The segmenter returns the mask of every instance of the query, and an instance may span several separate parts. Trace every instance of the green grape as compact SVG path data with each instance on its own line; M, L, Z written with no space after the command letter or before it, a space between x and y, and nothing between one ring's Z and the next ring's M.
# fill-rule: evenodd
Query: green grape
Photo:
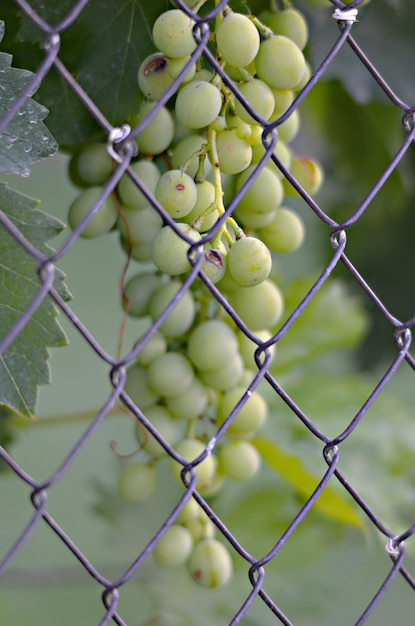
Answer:
M198 519L199 513L202 509L196 500L192 496L184 505L176 519L176 523L186 525L189 521Z
M267 247L262 241L255 237L243 237L235 242L228 252L227 261L231 275L236 283L244 287L251 287L259 284L268 278L270 272L272 267L272 260L271 255Z
M272 89L273 94L274 98L274 109L269 121L273 121L279 118L289 107L292 103L294 99L294 92L291 90L286 90Z
M272 14L264 23L277 35L283 35L291 39L302 51L308 42L308 25L302 13L296 9L290 8Z
M304 189L309 194L313 195L319 190L323 182L324 177L322 168L318 162L312 159L308 159L299 157L293 157L290 168L290 172L297 181ZM294 189L288 181L284 181L284 186L285 192L289 195L298 195L297 191Z
M171 412L181 420L189 420L197 418L201 416L207 408L209 397L207 389L197 377L194 377L190 385L182 392L169 396L166 401L167 406Z
M166 408L160 405L153 405L145 409L145 415L152 425L168 444L173 446L184 437L185 424L173 418L171 414ZM135 433L136 439L141 448L145 450L151 457L157 458L165 454L165 450L160 444L145 428L140 422L136 422L135 429Z
M174 122L171 114L166 107L162 107L156 114L149 124L146 126L136 138L137 146L141 154L155 155L163 153L169 146L174 136ZM156 104L152 102L144 102L141 106L138 116L133 120L136 125L143 120L151 111Z
M152 244L152 260L159 270L170 275L178 275L186 272L190 270L191 266L187 255L190 245L184 240L169 226L164 226L156 236ZM194 242L201 240L201 235L189 225L184 223L176 223L178 230Z
M211 82L214 77L214 72L211 70L204 68L197 70L192 80L208 82Z
M224 391L234 387L239 382L244 370L244 364L241 356L237 353L232 357L223 365L219 368L212 370L204 370L200 372L200 376L203 382L210 387L217 390Z
M169 75L172 79L176 78L190 59L190 55L180 58L172 58L168 59L168 63L167 70ZM187 72L181 80L182 83L186 83L193 79L196 72L196 64L193 62Z
M134 243L130 241L121 235L120 240L120 244L126 255L130 258L143 263L151 262L151 241L142 242L138 243Z
M177 219L183 217L189 213L195 205L197 198L197 192L195 182L185 173L179 169L173 169L164 173L158 181L155 192L155 196L164 208L173 218Z
M273 220L267 228L258 231L258 235L270 249L280 253L289 253L298 249L303 242L305 235L305 229L304 224L300 217L292 209L280 207L277 212Z
M164 335L158 332L156 332L146 343L142 348L137 356L137 362L141 365L147 366L153 359L167 351L167 343L166 339Z
M175 104L175 111L177 119L180 123L192 129L200 129L209 125L219 114L222 107L222 97L218 88L212 84L204 81L192 81L183 87L178 92Z
M138 85L142 93L148 100L157 101L164 95L165 91L169 88L173 81L173 77L170 76L168 69L168 61L163 53L157 52L145 58L139 67L138 76Z
M230 581L233 573L233 567L231 558L229 553L225 546L217 540L213 538L206 538L197 543L194 548L189 560L188 565L191 576L195 582L203 587L214 588L224 585Z
M189 159L206 144L207 139L201 135L192 134L183 138L173 147L171 155L171 161L173 168L177 168L181 167L187 162L186 173L192 178L196 175L199 163L199 157L195 156L189 163ZM205 162L205 174L207 175L211 168L209 163Z
M128 175L124 175L119 182L117 189L120 200L125 208L138 209L142 209L149 205L148 200L134 182L130 179ZM150 193L154 195L157 183L160 178L160 172L157 166L153 161L147 160L140 160L131 165L132 169Z
M215 284L224 278L226 270L226 254L224 254L223 250L212 248L207 248L204 253L204 257L201 268L205 275L211 282Z
M259 213L255 211L251 210L246 210L242 209L237 206L236 210L233 212L233 216L242 227L252 229L264 228L270 223L271 223L276 211L272 211L268 213Z
M218 52L225 62L237 67L244 67L250 64L256 56L260 45L260 37L257 29L249 18L245 15L238 13L228 12L219 23L215 33Z
M266 280L260 284L250 288L237 290L229 293L228 298L229 302L244 323L253 331L257 331L272 328L278 321L281 317L283 312L283 298L280 290L272 281Z
M248 212L253 211L256 213L269 213L275 210L281 203L283 196L283 189L281 181L273 171L267 168L263 168L257 175L238 203L237 207ZM239 175L236 180L236 191L239 191L248 179L256 170L256 166L252 165Z
M254 60L242 69L242 67L238 67L228 63L225 63L224 69L229 78L236 82L246 81L252 79L256 72L255 65L255 60Z
M184 563L189 557L192 551L193 545L193 537L190 531L182 525L174 524L167 529L167 530L155 546L152 553L155 561L161 568L169 568L176 567Z
M226 431L228 435L245 436L255 432L264 424L268 414L268 405L264 399L258 391L253 391L247 401L239 411ZM230 389L223 394L219 401L217 415L217 426L222 425L228 416L245 392L245 387L239 385Z
M192 31L195 22L191 19L182 11L178 9L173 9L165 12L158 17L153 25L152 34L155 46L168 57L177 58L184 57L192 53L196 47L196 43Z
M255 447L247 441L243 440L233 440L223 444L219 452L219 464L222 471L231 478L237 480L247 480L253 477L259 471L261 464L261 458L259 453Z
M74 162L70 166L70 171L73 175L73 179L76 184L80 186L96 186L103 185L110 175L113 169L113 162L108 152L105 144L97 143L91 143L83 147L82 150L74 155L71 160Z
M147 273L140 273L133 276L126 282L123 295L123 305L126 310L128 310L128 314L134 317L139 317L147 314L150 299L161 283L160 277L151 272Z
M296 44L288 38L281 35L275 35L275 36L265 40L261 43L258 54L255 61L258 77L266 83L272 88L284 90L294 89L301 80L305 70L305 60L302 52Z
M175 337L180 337L188 331L194 321L195 313L195 302L191 291L187 290L175 305L166 318L160 327L160 331L170 338ZM148 311L153 321L155 321L167 307L182 286L179 280L172 280L171 282L161 285L154 291L150 301Z
M244 140L239 138L235 129L231 129L217 132L216 139L216 145L220 169L222 173L235 175L246 169L250 164L252 157L252 147Z
M192 225L197 230L200 232L206 232L215 224L219 217L219 212L214 208L210 211L206 213L207 209L213 206L215 201L215 187L210 181L206 180L196 183L196 187L197 197L196 202L192 210L184 217L183 221Z
M187 520L184 522L184 526L190 531L195 542L204 539L209 538L213 538L215 534L215 525L202 508L198 506L198 511L197 516Z
M279 140L276 144L273 153L285 168L290 169L292 158L292 153L288 146L284 142ZM269 159L265 167L275 174L282 182L283 187L281 191L283 196L285 189L283 181L283 174L276 164L270 159ZM265 149L262 143L258 146L253 146L253 163L258 163L265 153Z
M279 139L285 143L289 143L293 141L297 135L299 131L300 127L300 117L297 109L283 122L277 128Z
M266 83L258 79L252 79L251 81L243 83L239 86L239 90L256 113L261 117L266 120L270 119L275 107L275 102L272 90ZM248 112L240 101L235 96L235 112L243 121L249 124L256 124L255 120Z
M302 90L306 85L310 79L312 75L312 69L310 65L306 59L305 64L305 70L302 78L300 82L296 85L295 90L297 92Z
M253 341L241 331L238 334L239 350L244 362L245 367L249 368L256 367L254 353L258 347L258 344ZM267 330L260 330L255 333L258 338L263 342L268 341L273 335ZM271 357L271 363L274 358L276 351L276 344L267 349L267 351ZM263 352L261 358L265 358Z
M124 387L125 391L138 408L142 410L157 403L160 398L159 394L150 387L149 381L148 370L137 363L130 366L127 370L127 378Z
M93 238L101 236L110 232L117 221L118 215L118 210L117 205L112 196L108 196L103 202L95 211L93 215L81 233L81 236L85 238ZM71 228L75 229L81 221L89 212L93 204L102 192L102 188L94 186L82 191L70 206L68 214L68 222Z
M151 205L147 205L146 208L130 210L120 214L117 224L118 229L122 237L128 242L133 245L140 244L151 244L155 237L160 231L164 222L161 217Z
M128 465L123 468L119 476L118 483L118 494L125 500L132 503L137 503L142 502L148 498L154 491L156 487L156 483L157 479L154 467L141 462L136 462Z
M238 342L235 333L224 321L216 319L202 321L191 333L188 339L187 354L194 365L202 371L209 370L216 370L227 364L238 352Z
M194 374L192 366L189 360L180 352L169 351L162 354L151 361L148 368L148 381L151 388L158 394L163 397L168 397L184 391L190 386L194 378Z
M216 459L212 454L208 454L198 465L194 467L197 477L197 481L196 486L198 490L202 487L210 484L215 474L217 463ZM192 438L186 438L177 443L174 450L189 463L193 462L197 458L204 452L205 447L200 440ZM171 458L171 462L173 473L177 479L181 481L181 473L183 466Z

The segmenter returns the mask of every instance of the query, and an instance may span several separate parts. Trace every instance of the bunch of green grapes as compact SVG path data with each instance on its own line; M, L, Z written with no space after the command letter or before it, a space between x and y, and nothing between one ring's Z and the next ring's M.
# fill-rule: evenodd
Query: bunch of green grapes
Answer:
M194 473L198 494L207 499L225 487L228 481L250 480L260 469L262 459L251 441L267 419L268 407L259 387L247 392L261 363L269 364L275 356L275 348L257 349L270 339L284 309L282 292L271 276L273 254L293 252L304 240L304 224L296 212L282 204L286 195L295 193L273 161L257 168L266 150L262 141L263 129L283 116L311 74L303 53L309 32L302 14L293 9L260 15L260 19L235 12L227 6L211 25L211 36L218 62L232 82L228 85L203 56L193 59L197 44L193 34L195 22L179 9L166 10L153 25L153 41L158 51L142 61L137 73L142 99L140 109L129 121L135 124L144 121L168 88L174 93L137 137L138 155L131 163L132 176L125 174L112 194L90 216L90 209L115 166L104 144L86 145L71 160L69 173L82 190L69 210L68 222L74 228L89 215L81 236L92 238L115 230L128 259L137 265L122 289L122 303L128 315L143 320L150 331L137 340L136 357L129 367L124 391L151 425L151 433L139 419L133 428L141 458L125 465L118 479L120 496L133 503L143 502L156 490L156 464L169 456L172 473L185 485ZM215 526L195 500L191 498L152 552L161 567L174 567L186 562L193 579L200 584L211 587L226 583L232 575L232 562L226 547L215 538ZM279 126L274 154L310 194L317 191L323 176L317 162L294 155L289 145L299 130L299 116L296 110ZM199 276L185 292L181 288L194 263L200 263ZM239 322L227 314L212 293L217 289L227 300ZM221 435L214 450L207 453L206 446L220 428ZM233 208L232 215L224 216L227 205ZM244 101L252 108L248 113Z

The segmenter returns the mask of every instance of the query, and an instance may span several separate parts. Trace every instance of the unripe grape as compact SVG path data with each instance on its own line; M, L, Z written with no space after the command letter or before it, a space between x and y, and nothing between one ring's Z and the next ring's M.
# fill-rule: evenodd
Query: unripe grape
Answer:
M129 279L125 285L123 302L124 308L128 309L128 314L135 317L139 317L144 315L147 313L150 299L161 283L161 278L152 272L150 273L142 273L136 274Z
M80 152L73 157L74 161L74 165L79 182L83 185L91 186L96 185L102 185L107 180L111 173L113 168L113 162L111 157L108 152L105 144L97 143L93 143L85 145Z
M119 196L124 208L138 209L142 209L149 205L149 201L129 176L125 174L121 179L118 185L117 189ZM131 165L132 169L149 192L154 195L157 183L160 177L160 172L157 166L153 161L147 160L140 160Z
M205 211L214 204L215 198L215 190L214 185L209 181L205 180L196 184L196 189L197 195L196 202L192 210L187 214L183 220L187 223L191 224L194 228L200 232L204 232L210 229L216 222L219 217L219 212L215 209L212 210L204 215Z
M167 351L167 342L165 336L159 332L155 332L141 349L137 356L137 363L147 366L153 359Z
M161 217L151 205L148 205L141 209L129 210L120 215L117 224L121 237L131 244L136 245L146 244L150 245L163 226L163 221Z
M275 102L272 90L266 83L258 79L254 79L250 81L243 83L239 86L239 90L259 117L268 120L274 111L275 106ZM255 120L248 112L243 104L235 97L235 112L242 120L249 124L256 124Z
M209 398L208 392L206 388L198 378L194 377L191 383L184 391L170 396L166 399L166 403L170 411L181 420L190 420L202 416L207 407Z
M241 172L249 166L252 158L252 147L244 140L239 138L235 129L229 129L217 133L216 140L216 144L220 169L222 173L229 174L236 174Z
M141 462L129 464L123 468L119 476L118 483L118 492L121 497L131 503L138 503L147 499L154 491L156 487L156 473L154 467Z
M188 340L187 353L193 364L201 370L215 370L222 367L238 353L238 342L235 334L231 328L222 320L212 319L200 323L191 333Z
M188 214L193 208L197 199L197 192L195 182L185 173L179 169L173 169L166 172L162 175L157 184L155 192L155 196L164 208L173 218L178 219Z
M204 587L213 588L224 585L231 579L233 571L232 561L229 553L225 546L217 540L213 538L206 538L196 544L190 557L188 566L192 577L195 582Z
M207 139L201 135L197 135L193 133L183 138L173 147L171 157L171 163L174 168L181 168L196 152L200 150L203 145L207 143ZM186 173L193 178L197 173L199 162L199 157L196 156L191 160L186 169ZM205 174L207 174L210 169L210 164L205 162Z
M298 249L303 242L305 235L305 229L304 224L300 217L292 209L280 207L276 213L274 218L268 227L262 231L258 230L258 235L270 249L280 253L289 253Z
M268 278L272 265L271 255L267 247L262 241L255 237L243 237L235 242L228 252L227 261L231 275L236 282L243 287L251 287L259 284Z
M238 339L240 353L243 359L246 368L252 368L257 367L254 354L258 347L258 344L250 339L247 335L240 330L237 335ZM255 333L258 338L264 343L270 339L273 335L267 330L260 330ZM276 351L276 346L275 344L267 348L267 353L269 353L271 358L271 363L274 358ZM261 360L265 359L265 353L261 352Z
M181 524L185 524L191 520L197 519L201 510L202 510L200 506L196 500L192 496L184 505L176 519L176 523Z
M268 411L268 407L265 400L258 391L253 391L248 399L236 415L226 431L228 435L244 436L252 433L258 430L264 423L267 417ZM239 385L230 389L223 394L218 404L217 419L217 425L221 426L244 394L245 388Z
M258 77L265 82L272 88L286 90L294 89L301 80L305 70L305 59L299 47L290 39L281 35L275 35L275 36L265 40L261 43L258 54L255 61Z
M267 280L258 285L250 288L230 292L228 296L229 302L244 323L253 331L257 331L272 328L278 321L281 317L283 312L283 298L280 289L271 280Z
M321 167L318 162L312 159L308 159L299 157L294 157L291 163L290 172L308 194L315 194L319 190L323 182L324 175ZM284 183L284 187L287 194L293 195L297 195L297 191L287 182Z
M160 327L160 330L168 337L179 337L185 334L189 329L194 321L195 313L195 302L191 291L187 290L173 307ZM153 293L149 305L148 312L154 322L167 307L182 286L179 280L173 280L170 282L159 286Z
M172 79L176 78L191 58L190 55L180 58L172 58L168 59L168 63L167 70L169 75ZM193 79L196 71L196 64L192 63L186 74L181 78L181 83L186 83Z
M172 446L173 446L184 437L185 424L173 418L167 409L160 405L153 405L145 409L145 414L147 418L165 441ZM165 450L155 438L145 428L139 421L135 426L135 435L140 447L153 457L157 458L165 454Z
M256 56L260 45L260 37L257 29L249 18L245 15L238 13L228 12L220 22L215 34L218 51L225 62L237 67L244 67L250 64Z
M148 371L138 363L131 366L127 369L127 378L124 386L124 390L138 408L142 410L157 403L160 398L159 394L154 391L150 386L149 382Z
M141 91L146 98L150 100L157 101L161 98L172 83L173 79L168 72L168 61L163 53L159 52L147 57L140 65L138 73L138 84Z
M283 196L283 189L281 181L273 171L267 168L263 168L257 175L238 203L238 208L247 211L253 211L257 213L269 213L275 210L281 203ZM236 178L236 191L239 191L241 188L256 169L256 166L250 166Z
M308 42L308 26L304 16L301 12L293 8L289 8L272 14L265 20L265 24L277 35L283 35L291 39L302 51Z
M213 538L215 534L215 525L202 508L198 505L198 512L197 516L187 520L184 523L185 527L190 531L195 542L207 538Z
M155 561L160 567L167 568L177 567L185 562L191 554L193 546L193 538L191 532L182 525L172 524L163 535L153 549L153 557Z
M204 257L201 268L205 275L211 282L215 284L220 281L224 277L226 270L226 256L222 250L213 248L207 248L204 253Z
M228 476L236 480L247 480L253 477L259 471L261 464L261 458L259 453L255 447L247 441L243 440L234 440L225 443L220 449L219 454L219 462L221 470Z
M191 266L187 255L190 245L183 239L169 226L164 226L152 242L152 260L159 270L170 275L178 275L190 270ZM195 242L201 240L201 235L187 224L183 223L177 223L176 226L180 232Z
M112 196L108 196L96 210L81 233L81 236L85 238L93 238L101 236L110 232L117 220L118 216L118 211L117 206ZM89 212L93 204L102 192L102 188L93 186L82 191L70 206L68 214L68 223L73 230Z
M168 397L184 391L190 386L194 378L194 373L190 361L182 353L170 351L162 354L152 360L148 368L148 379L150 387L158 394L163 397Z
M212 84L204 81L192 81L180 89L175 102L175 111L178 121L189 128L198 129L208 126L219 114L222 107L222 97L218 88Z
M238 224L244 228L253 229L263 228L267 226L272 220L276 212L277 211L272 211L268 213L259 213L255 211L251 210L246 210L242 209L237 206L233 213L233 217L237 220Z
M215 473L217 462L216 458L211 454L209 454L197 465L193 468L196 472L197 478L196 488L198 489L211 482ZM205 449L205 447L202 442L197 439L191 438L183 439L175 446L175 451L189 463L201 456ZM184 467L173 459L171 459L172 467L174 475L181 481L181 472Z
M217 390L224 391L234 387L239 381L243 373L244 367L243 360L239 353L236 353L223 365L219 368L212 370L204 370L200 372L200 376L203 382L210 387Z
M174 123L171 114L166 107L162 107L155 115L152 119L136 138L136 142L139 150L142 154L146 154L153 155L160 154L168 148L174 136ZM151 111L154 108L155 104L151 102L146 102L141 105L140 111L137 117L134 121L137 124L143 120Z
M152 34L155 46L168 57L177 58L185 57L187 55L191 54L196 47L196 43L192 31L195 22L179 9L173 9L165 12L158 17L153 26Z

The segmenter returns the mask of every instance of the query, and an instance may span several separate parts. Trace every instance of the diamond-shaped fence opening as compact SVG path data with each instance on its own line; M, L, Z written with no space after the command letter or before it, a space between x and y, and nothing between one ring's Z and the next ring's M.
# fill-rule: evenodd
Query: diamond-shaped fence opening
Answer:
M50 26L28 2L15 1L16 12L42 36L42 58L32 78L0 122L2 137L45 78L53 72L105 135L112 166L99 195L91 197L89 211L70 232L63 235L55 252L33 242L25 229L5 211L0 211L1 228L19 245L19 255L32 263L38 276L11 331L1 334L0 352L5 356L46 301L54 303L71 341L82 343L83 356L76 358L80 383L67 380L71 395L77 399L87 392L94 362L100 377L101 408L83 416L82 429L70 434L65 455L56 459L55 450L44 451L39 440L39 455L50 457L48 474L41 477L25 458L2 446L0 450L16 498L27 500L26 518L14 520L14 503L3 500L1 518L15 525L9 545L1 541L0 568L6 591L21 587L35 593L37 588L67 587L59 623L74 623L72 605L81 602L82 624L268 624L321 624L317 608L331 603L323 587L335 583L339 597L346 576L353 577L359 542L350 551L348 563L335 563L337 528L363 526L369 536L381 537L385 547L382 572L371 576L357 598L342 599L353 606L352 623L382 623L382 597L405 585L406 598L415 586L405 549L413 533L412 522L396 527L378 513L379 500L390 498L400 508L407 497L398 469L391 469L385 452L385 492L372 497L373 473L378 472L377 443L379 434L389 428L391 442L395 431L376 410L401 364L411 374L415 363L410 351L412 319L401 320L383 303L348 254L348 232L359 228L359 221L412 146L415 133L413 108L398 97L354 37L355 22L366 18L358 0L346 6L338 0L331 2L332 28L323 56L283 111L270 122L262 118L239 89L241 82L213 51L209 28L225 7L224 1L197 16L180 1L176 4L195 19L194 35L197 45L152 109L140 119L114 127L82 84L87 84L61 58L61 40L88 7L85 1L55 9L56 26ZM132 168L137 159L137 144L153 119L167 104L194 63L202 61L232 98L255 120L239 129L239 138L255 129L262 155L235 191L225 191L223 206L212 226L193 238L190 226L183 229ZM315 198L314 192L278 150L280 129L298 110L346 48L356 67L364 69L398 113L402 136L400 145L361 203L352 208L343 224L336 221ZM166 281L146 265L140 274L168 289L152 312L152 323L145 325L140 338L125 354L125 343L112 354L97 337L94 324L77 315L76 300L69 302L59 285L59 262L73 254L97 212L128 176L142 193L148 214L138 229L168 227L177 237L167 243L164 255L183 256L184 268ZM246 313L239 293L267 318L268 296L245 287L222 289L205 268L221 269L222 261L217 237L226 222L228 245L244 240L231 216L244 221L239 203L272 160L281 188L295 192L305 218L322 232L329 258L317 278L295 288L286 314L265 336ZM139 504L129 507L95 476L100 512L116 518L107 535L99 529L95 543L110 544L116 563L102 565L91 558L89 541L77 530L78 516L82 516L83 502L73 485L86 479L82 474L107 422L118 418L127 431L131 420L143 449L150 445L155 458L163 457L156 477L153 463L141 464L142 475L129 478ZM302 348L318 361L320 345L333 348L333 335L341 347L349 312L336 316L344 305L342 288L330 276L345 267L358 291L383 320L395 347L395 356L371 387L365 381L348 406L343 397L359 378L346 382L349 373L342 373L340 352L329 387L318 366L308 364L300 388L289 384L297 377L298 353ZM215 401L228 393L229 400L219 417L202 406L195 421L192 411L204 393L201 382L176 412L191 416L180 436L183 440L199 436L200 447L179 448L165 429L165 413L178 401L175 392L187 371L180 356L190 325L185 320L195 297L198 319L218 322L219 348L211 348L215 335L198 344L202 357L192 356L193 369L200 369L204 384L213 386ZM182 569L158 569L151 556L172 529L177 530L176 547L181 545L186 511L196 503L199 508L192 521L197 538L188 565L195 582L210 587L227 580L233 567L236 577L218 591L200 589ZM247 446L256 464L258 451L272 470L256 489L239 483L218 495L223 477L219 471L212 479L215 463L225 467L228 453L242 475L250 460L241 456ZM163 340L163 332L175 313L174 324L184 332L167 332L171 359L161 376L163 402L143 377L150 347L157 351ZM266 400L281 431L281 442L234 428L250 412L258 415ZM62 555L60 563L32 569L20 560L35 542ZM141 252L133 249L131 211L119 209L118 224L130 265ZM250 349L250 367L227 351L228 333ZM311 617L302 623L291 616L291 609L304 595ZM165 482L157 501L147 504L144 496L155 480ZM215 190L224 181L212 152L209 165ZM330 536L331 561L325 557L325 572L317 555L324 547L326 531ZM93 251L90 265L81 268L91 286L105 278L94 276ZM320 597L308 598L305 587L321 579ZM127 290L124 276L121 291L125 309L133 306L132 292ZM319 413L316 397L333 411L330 424ZM113 449L114 473L125 463L119 447ZM314 558L313 581L308 578L298 553L306 564ZM284 350L294 332L300 333L294 352ZM117 321L107 332L113 338L124 337ZM354 486L362 465L368 473L363 485ZM67 519L60 513L59 502L67 503L72 514ZM220 134L226 116L220 116L211 133ZM215 361L222 351L221 368L202 365L207 360ZM70 594L74 584L82 587L82 599ZM124 529L116 520L125 513L130 521ZM163 149L166 169L172 168L171 155ZM220 568L216 572L212 554L219 550ZM401 623L401 606L397 600L396 619ZM403 436L414 450L410 430ZM139 294L151 287L140 281ZM199 144L199 166L205 156ZM47 605L41 623L48 624ZM174 460L177 477L173 479L171 465ZM222 381L235 375L235 381L228 384ZM184 618L178 602L187 607ZM347 542L339 530L339 544ZM111 48L110 29L105 35ZM277 366L281 347L282 366ZM138 527L132 532L131 518Z

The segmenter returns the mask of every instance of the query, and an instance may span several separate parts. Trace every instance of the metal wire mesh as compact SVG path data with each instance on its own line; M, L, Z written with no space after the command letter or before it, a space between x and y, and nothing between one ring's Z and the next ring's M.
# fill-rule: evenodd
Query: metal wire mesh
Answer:
M299 525L307 522L308 513L327 485L337 481L350 495L373 526L384 536L391 563L389 571L355 624L364 623L398 574L415 590L415 581L405 564L405 543L415 531L415 524L397 535L370 507L338 467L342 445L359 425L364 415L389 383L403 361L415 370L414 358L409 353L413 320L399 320L381 301L364 279L347 255L347 230L360 218L413 143L415 132L413 108L401 101L371 62L352 35L355 18L353 10L361 3L357 0L345 8L338 0L332 2L334 11L333 34L338 29L337 40L284 115L264 129L265 153L255 173L230 203L221 222L199 242L193 244L189 255L192 267L175 298L130 353L120 360L107 353L54 287L55 266L77 241L83 224L76 228L54 254L47 256L35 248L1 211L0 222L21 246L22 252L34 258L38 265L39 289L12 332L2 339L0 353L12 343L46 297L51 297L58 308L106 367L112 388L107 400L68 455L45 481L40 482L26 471L5 449L0 448L0 455L19 479L29 487L33 513L25 528L0 562L0 574L7 570L39 524L46 524L74 556L78 563L101 591L103 605L100 626L111 623L127 625L118 609L121 590L144 564L147 557L164 533L173 523L188 500L193 497L206 512L226 541L245 563L251 587L243 602L235 606L230 625L241 621L254 600L259 598L274 615L276 623L293 624L279 605L266 591L266 568L290 539ZM144 426L165 448L169 455L183 465L183 460L160 436L143 411L132 402L125 392L126 366L133 361L192 283L199 277L202 245L213 237L223 220L232 213L242 194L270 158L305 201L310 211L324 224L333 252L330 261L295 310L269 341L259 343L216 287L204 278L206 286L243 332L258 343L256 355L258 370L241 401L242 405L263 379L290 409L294 420L298 420L320 444L327 467L318 485L298 511L294 518L268 553L257 559L245 549L196 489L196 467L214 449L219 438L237 412L238 406L206 446L202 455L183 467L182 477L186 488L181 498L145 547L135 555L121 576L109 579L100 572L48 511L48 492L62 477L120 398ZM305 191L274 153L278 128L307 97L343 46L348 46L389 100L401 112L405 135L399 150L365 198L345 223L339 224ZM358 410L344 430L332 438L317 427L269 372L268 349L286 336L338 264L343 264L389 325L396 342L396 357L362 406ZM134 153L134 140L175 90L176 82L170 87L149 116L130 132L126 128L114 129L59 58L60 36L77 18L87 4L87 0L76 3L55 28L44 22L24 0L16 0L16 5L44 34L43 45L44 59L30 83L1 122L0 130L4 129L49 71L53 67L109 137L109 147L118 164L91 212L113 191L126 171L166 222L175 228L175 223L147 191L129 165ZM225 0L212 13L197 20L198 45L189 64L203 54L231 90L235 87L207 47L208 31L207 23L225 4ZM255 115L248 103L243 103L251 114Z

